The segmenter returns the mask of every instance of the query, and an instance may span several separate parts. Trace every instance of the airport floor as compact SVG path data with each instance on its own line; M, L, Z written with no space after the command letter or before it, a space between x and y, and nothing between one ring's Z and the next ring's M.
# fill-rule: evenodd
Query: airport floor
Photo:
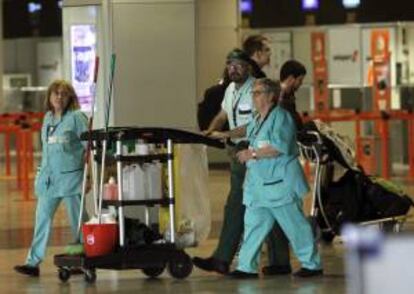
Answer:
M21 195L15 188L15 182L0 180L0 293L151 293L241 293L245 294L264 293L296 293L305 294L336 293L346 293L346 280L344 270L344 246L337 238L332 245L321 245L325 276L316 278L306 279L294 278L290 276L268 277L261 277L256 280L235 280L217 274L204 272L195 268L191 276L184 280L175 280L165 273L158 279L148 279L138 270L119 271L97 270L97 280L95 284L89 285L83 280L83 276L74 276L66 283L61 283L57 277L57 271L53 263L53 254L62 253L64 247L71 239L65 212L63 206L59 209L55 219L53 232L46 260L41 265L41 273L39 278L26 277L13 272L13 265L24 263L32 235L35 201L21 201ZM228 187L228 172L224 170L211 170L209 180L209 193L211 198L212 228L209 239L205 241L196 248L187 251L192 256L209 256L216 244L221 224L223 207ZM414 219L409 219L405 227L405 231L414 231ZM414 196L414 185L408 185L408 191ZM293 266L296 270L299 266L296 260L292 259ZM309 209L309 199L304 208ZM263 264L267 263L263 254Z

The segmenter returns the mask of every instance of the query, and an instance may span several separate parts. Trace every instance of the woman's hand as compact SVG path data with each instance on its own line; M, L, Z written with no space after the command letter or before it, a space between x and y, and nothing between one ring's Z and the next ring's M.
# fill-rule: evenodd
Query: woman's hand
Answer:
M255 152L251 149L244 149L246 150L239 151L236 155L239 161L239 162L244 163L248 161L249 160L254 159L253 152Z

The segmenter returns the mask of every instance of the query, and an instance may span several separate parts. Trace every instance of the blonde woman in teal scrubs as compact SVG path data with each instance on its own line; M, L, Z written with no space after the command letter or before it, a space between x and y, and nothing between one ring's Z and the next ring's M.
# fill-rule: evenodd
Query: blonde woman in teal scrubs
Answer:
M311 227L302 210L302 199L309 190L308 185L298 158L298 150L296 142L296 129L294 121L289 113L280 107L274 105L275 97L279 96L280 90L278 84L269 79L260 79L255 82L253 89L253 101L258 114L254 120L250 122L244 130L239 130L239 134L246 132L249 143L249 148L239 152L237 156L240 162L246 162L247 170L244 186L243 204L246 206L244 236L239 256L239 263L236 271L229 274L236 278L252 278L258 276L259 255L261 246L277 220L288 239L290 244L302 267L293 275L301 277L309 277L323 274L321 261ZM237 135L237 131L233 131L234 135Z
M40 167L35 180L35 193L37 197L37 202L34 233L32 243L25 264L19 266L15 266L15 270L20 273L31 276L39 276L39 265L44 258L54 216L59 205L63 200L67 210L73 235L76 237L80 206L81 185L83 174L84 153L85 149L80 140L80 134L87 131L87 117L80 110L77 96L73 88L67 81L57 80L50 85L47 92L47 109L41 131L42 149L42 157Z

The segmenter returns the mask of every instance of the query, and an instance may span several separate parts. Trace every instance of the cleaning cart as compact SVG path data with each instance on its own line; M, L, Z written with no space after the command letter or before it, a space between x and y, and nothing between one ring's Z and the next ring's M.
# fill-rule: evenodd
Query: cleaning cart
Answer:
M107 130L96 130L82 134L81 139L86 141L91 139L93 156L95 166L100 162L101 171L99 180L100 186L97 196L99 224L102 220L102 206L111 206L116 208L117 214L117 239L118 243L112 251L106 254L96 256L76 255L55 255L54 262L58 269L58 276L61 281L66 281L70 278L72 269L79 268L84 272L85 282L94 283L96 279L96 269L122 270L127 269L140 269L149 277L157 277L167 268L171 276L178 279L186 278L192 271L193 266L191 258L176 243L175 213L174 176L174 144L201 144L218 148L224 148L224 144L219 141L194 133L182 130L162 128L114 127ZM164 234L163 240L133 248L126 246L125 235L125 223L124 210L126 206L142 206L146 208L157 206L168 208L169 213L168 234ZM142 200L125 200L124 196L125 190L123 186L124 167L131 164L155 163L163 163L165 170L166 189L158 189L162 195L153 195ZM103 200L104 169L108 163L115 163L118 188L118 200ZM155 152L144 154L131 154L126 151L126 142L155 146ZM86 243L93 241L84 236Z

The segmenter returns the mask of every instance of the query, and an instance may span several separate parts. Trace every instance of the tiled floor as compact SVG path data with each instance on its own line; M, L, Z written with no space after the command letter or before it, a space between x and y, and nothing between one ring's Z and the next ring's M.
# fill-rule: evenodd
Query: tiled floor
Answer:
M0 293L106 293L110 292L125 293L244 293L252 294L257 293L298 293L305 294L328 293L344 293L346 283L343 266L344 247L340 242L336 242L331 246L322 246L321 250L323 257L325 277L306 280L297 279L287 276L274 278L262 277L258 280L235 281L223 276L203 272L195 268L190 278L180 281L174 280L165 273L157 280L149 280L138 270L121 271L98 270L98 279L94 285L89 285L83 281L83 276L72 277L68 283L64 284L58 280L55 267L53 263L53 255L62 252L63 248L71 239L64 210L62 206L56 215L51 243L47 258L41 266L41 278L30 278L16 274L12 269L14 265L23 263L31 240L33 221L33 216L35 201L25 202L20 200L21 195L14 188L12 182L0 181ZM215 246L221 223L223 207L228 187L228 172L220 170L215 170L210 173L210 188L211 206L213 223L210 238L198 247L187 251L191 255L209 256ZM412 232L412 221L408 221L407 229ZM408 186L412 196L414 191L414 186ZM296 269L299 265L293 259L293 265Z

